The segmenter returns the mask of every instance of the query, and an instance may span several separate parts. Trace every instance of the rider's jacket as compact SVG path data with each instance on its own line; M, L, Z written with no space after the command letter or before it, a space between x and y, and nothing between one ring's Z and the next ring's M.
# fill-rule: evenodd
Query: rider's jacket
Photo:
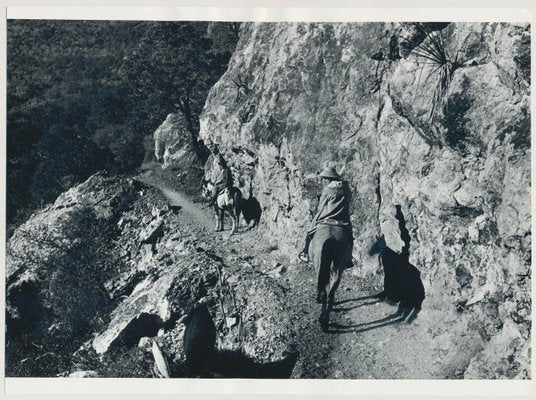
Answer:
M215 190L219 191L224 189L227 187L233 187L233 179L231 171L229 167L220 165L219 159L216 156L212 161L212 166L211 170L209 174L209 179L214 185Z
M347 181L342 180L340 181L332 181L325 186L321 195L318 206L318 211L313 220L313 225L316 226L321 223L325 223L333 225L339 225L346 226L350 224L350 217L351 191Z

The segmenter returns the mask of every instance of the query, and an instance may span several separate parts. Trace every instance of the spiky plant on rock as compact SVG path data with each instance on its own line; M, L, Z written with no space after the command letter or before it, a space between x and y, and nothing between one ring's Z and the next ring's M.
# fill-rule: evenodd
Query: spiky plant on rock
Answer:
M459 68L464 65L465 60L459 55L464 54L464 50L458 50L453 58L445 45L441 31L427 32L422 25L417 25L418 29L423 30L426 34L426 38L420 43L415 46L412 53L417 60L422 70L426 69L428 73L425 79L425 83L430 80L435 80L429 116L430 120L433 120L437 109L446 106L447 93L455 71Z

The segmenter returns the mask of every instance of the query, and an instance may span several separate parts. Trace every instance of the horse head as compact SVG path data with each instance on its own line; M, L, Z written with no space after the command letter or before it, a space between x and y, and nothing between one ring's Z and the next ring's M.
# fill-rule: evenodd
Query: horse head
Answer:
M385 239L385 237L382 233L382 235L376 235L376 240L370 248L368 253L370 257L371 256L378 254L380 254L387 246Z

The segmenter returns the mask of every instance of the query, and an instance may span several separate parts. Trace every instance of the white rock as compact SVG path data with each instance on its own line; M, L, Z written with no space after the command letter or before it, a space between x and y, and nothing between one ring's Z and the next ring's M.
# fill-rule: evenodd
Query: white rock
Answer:
M99 376L97 372L92 370L86 370L82 371L76 371L69 374L68 377L73 378L92 378L97 377Z

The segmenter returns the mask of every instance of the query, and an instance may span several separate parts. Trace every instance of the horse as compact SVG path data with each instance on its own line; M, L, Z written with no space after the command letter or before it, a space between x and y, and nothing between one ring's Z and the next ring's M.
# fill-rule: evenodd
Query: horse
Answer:
M216 222L215 232L223 231L224 227L224 212L228 213L232 222L232 227L231 234L235 234L237 232L243 199L242 193L239 188L232 186L234 187L226 188L218 194L217 198L213 205L214 207ZM211 199L214 186L213 183L203 179L203 197Z
M346 228L335 225L320 224L315 233L309 247L309 257L313 262L317 276L317 302L322 304L319 320L321 327L324 332L328 332L329 320L329 315L333 306L336 291L340 283L343 271L351 262L352 256L351 242Z
M409 254L406 252L398 253L387 246L384 235L376 236L376 241L372 246L369 251L370 256L378 254L384 271L384 290L375 296L381 300L388 300L394 302L399 303L397 314L408 322L410 322L416 318L421 309L422 303L425 297L425 292L420 273L416 267L409 263Z

